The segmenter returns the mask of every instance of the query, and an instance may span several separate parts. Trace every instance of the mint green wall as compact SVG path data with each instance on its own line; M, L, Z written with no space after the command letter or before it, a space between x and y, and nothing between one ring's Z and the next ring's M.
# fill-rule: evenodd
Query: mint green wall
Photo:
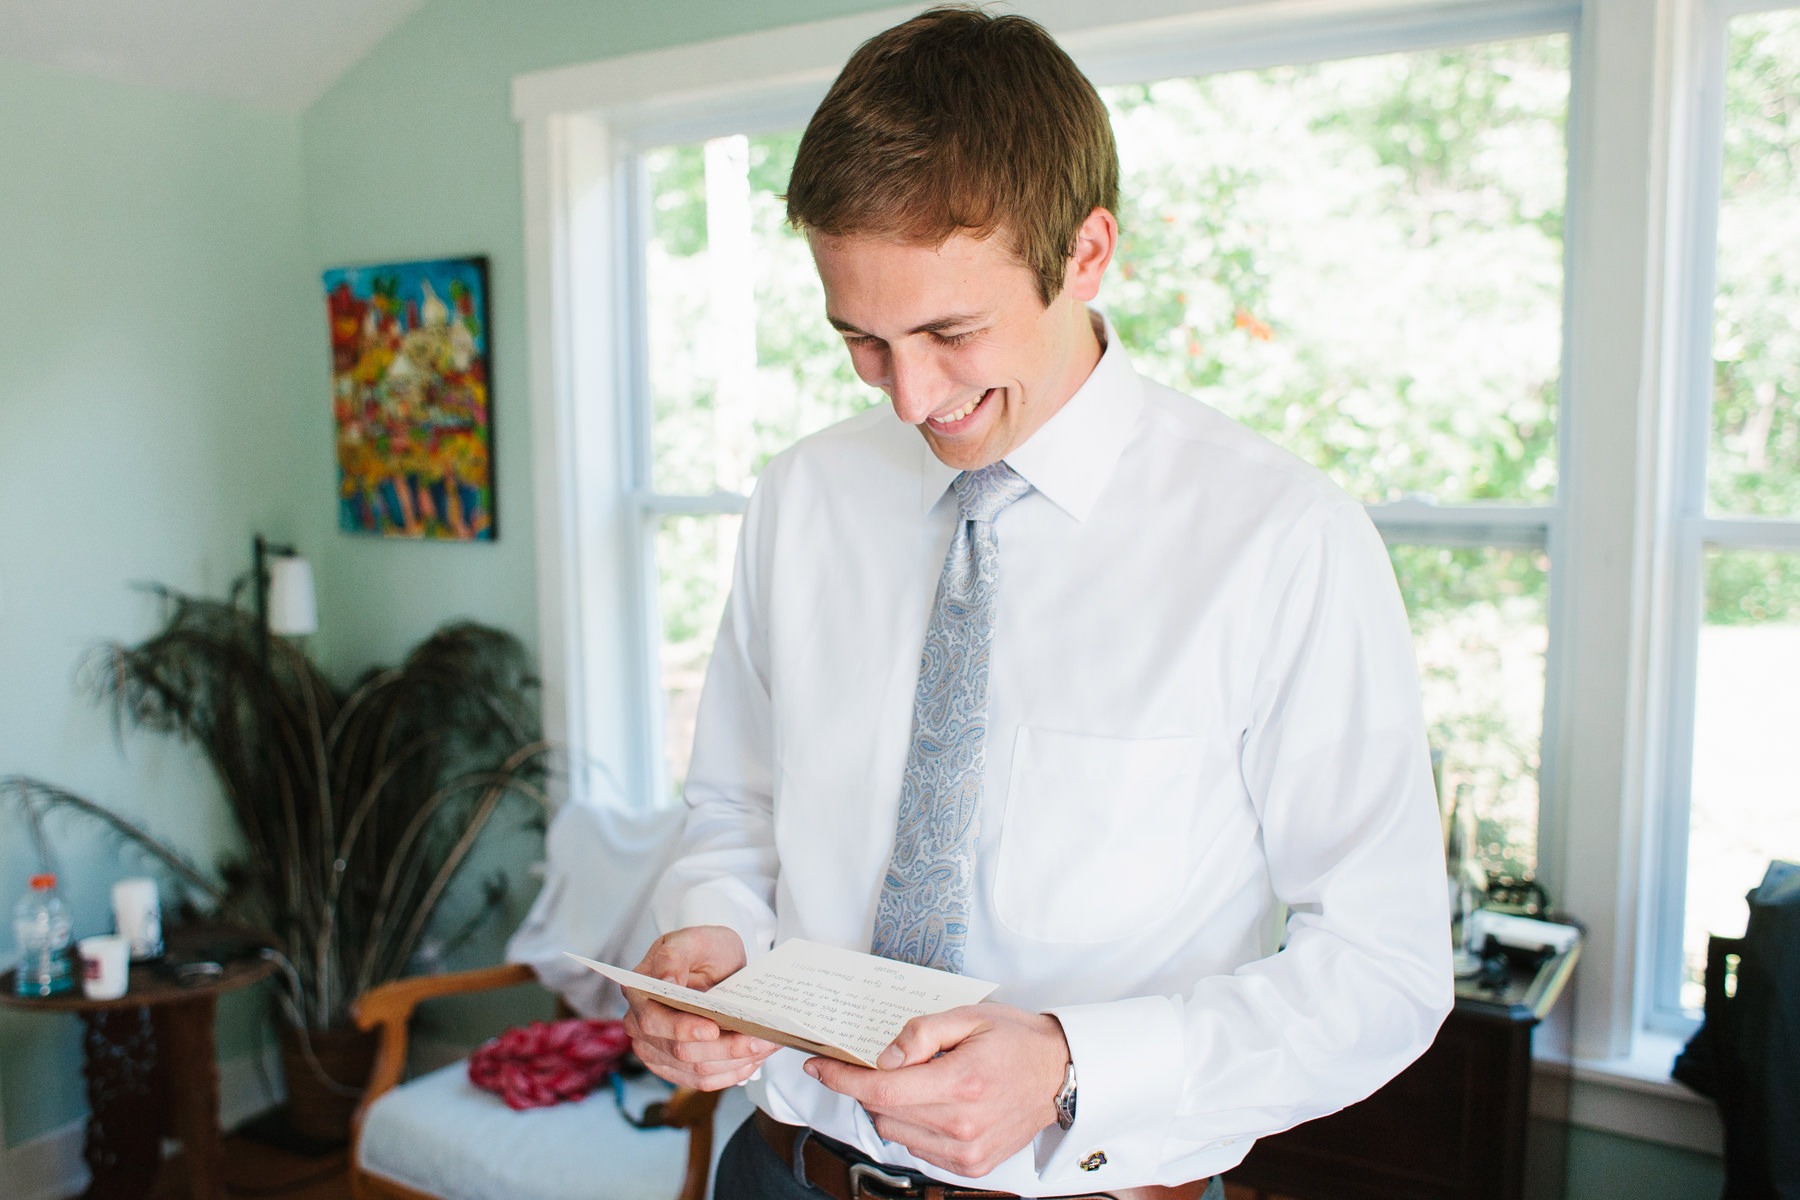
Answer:
M883 7L869 0L670 0L653 4L562 0L435 0L397 29L306 113L302 122L311 246L316 267L475 252L490 255L500 539L493 546L399 545L335 536L322 545L317 561L322 621L330 628L331 660L341 667L397 655L426 631L452 616L469 615L504 626L534 645L536 628L520 139L511 111L510 80L521 73Z
M433 0L349 71L302 119L308 230L314 267L483 252L490 260L499 539L488 546L384 542L333 533L312 547L329 668L340 673L399 655L438 624L462 616L502 626L536 647L536 597L520 134L511 114L510 81L522 73L882 7L871 0L784 0L746 5L738 0L678 0L652 5L566 0ZM490 840L467 870L475 876L503 870L514 882L514 905L488 936L472 942L457 964L494 961L502 932L518 920L532 887L521 868L540 853L539 842L520 832ZM486 1036L505 1020L535 1015L515 993L503 999L442 1005L426 1016L434 1035L457 1041ZM330 465L320 457L305 485L318 495L331 494ZM316 411L324 422L327 396L321 376Z
M0 533L0 774L32 773L115 805L205 860L230 842L230 825L204 768L185 748L133 736L119 749L104 716L75 689L75 665L96 641L143 637L156 623L155 605L128 585L147 579L217 595L246 565L253 530L296 542L315 562L324 627L313 648L338 676L396 656L443 620L462 615L504 626L536 644L518 131L510 116L509 80L525 71L876 7L839 0L792 0L756 5L704 0L658 5L438 0L404 24L306 114L295 116L98 82L60 71L0 61L0 494L9 521ZM376 543L336 533L320 267L464 251L492 256L501 541L485 547ZM0 1013L0 1118L10 1147L82 1116L78 1026L67 1019ZM62 822L55 838L79 935L107 926L106 886L131 867L93 830ZM519 867L538 853L531 830L513 830L470 868L513 876L515 920L532 888ZM0 905L9 906L35 864L18 823L0 813ZM228 1004L221 1027L221 1055L245 1054L256 1043L258 1000ZM0 935L0 962L12 953L10 931Z
M1579 1127L1570 1129L1566 1187L1562 1195L1569 1200L1707 1200L1720 1194L1725 1180L1721 1158L1679 1148Z
M304 266L298 118L107 84L52 70L0 63L0 467L0 774L29 773L105 801L209 861L230 838L231 823L205 770L185 747L135 736L119 744L102 712L76 692L76 663L100 639L141 637L155 626L156 606L130 585L149 580L216 593L247 566L252 529L297 537L291 462L330 453L326 438L297 419L314 316ZM0 1012L0 1095L7 1143L16 1144L83 1115L75 1020ZM78 936L110 929L109 883L142 867L89 827L65 821L52 827ZM9 910L36 865L19 823L0 811L0 901ZM228 1006L221 1030L221 1053L240 1055L252 1046L260 1003L249 996ZM9 918L0 938L0 957L14 954Z

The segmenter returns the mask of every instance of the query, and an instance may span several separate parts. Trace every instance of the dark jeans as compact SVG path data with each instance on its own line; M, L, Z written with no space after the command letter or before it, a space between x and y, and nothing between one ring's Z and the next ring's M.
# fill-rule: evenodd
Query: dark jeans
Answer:
M794 1172L767 1143L752 1120L746 1120L730 1139L719 1161L714 1190L715 1200L819 1200L825 1194L811 1185L801 1185ZM1200 1200L1223 1200L1224 1193L1221 1179L1215 1176Z

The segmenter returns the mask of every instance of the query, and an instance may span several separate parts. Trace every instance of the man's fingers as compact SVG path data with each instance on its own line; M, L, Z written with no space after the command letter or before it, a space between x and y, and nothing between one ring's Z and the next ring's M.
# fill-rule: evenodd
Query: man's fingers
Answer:
M659 937L634 969L636 973L662 979L680 986L705 990L744 966L745 956L742 941L734 931L722 926L695 926L676 930Z
M877 1059L877 1065L884 1070L926 1063L941 1053L959 1044L981 1028L985 1021L981 1005L971 1005L914 1018L908 1021L894 1041Z
M868 1112L882 1138L904 1145L918 1158L965 1177L979 1177L1030 1142L1056 1115L1051 1101L1069 1055L1067 1040L1054 1016L1027 1013L1005 1005L979 1005L913 1020L884 1052L876 1070L820 1058L809 1059L804 1068L826 1086L858 1102Z
M714 1041L677 1041L673 1043L673 1056L681 1061L696 1063L721 1061L752 1060L759 1062L768 1057L776 1047L769 1043L740 1034L728 1034Z
M681 987L703 987L707 984L701 977L705 972L704 964L697 959L697 949L674 935L665 935L653 944L642 961L633 969L634 973L665 981Z
M717 1024L709 1019L663 1005L648 994L634 989L625 989L630 1008L626 1020L627 1031L635 1038L640 1036L667 1040L712 1041L719 1039L724 1033Z
M640 1038L699 1043L722 1049L724 1053L711 1053L707 1057L765 1055L780 1047L774 1043L746 1034L727 1031L711 1019L663 1005L647 994L633 990L626 990L631 1006L623 1020L627 1033L635 1039Z
M950 1073L959 1073L955 1065L930 1061L900 1070L888 1069L874 1070L822 1057L809 1059L804 1068L827 1087L855 1100L871 1113L884 1112L918 1106L937 1105L955 1093L948 1090Z
M676 1084L716 1091L747 1079L776 1047L764 1040L729 1032L705 1017L676 1010L637 989L624 990L630 1008L624 1023L639 1059L657 1075ZM721 926L695 926L676 930L657 938L635 969L637 973L703 991L745 965L744 945L736 932Z
M758 1069L766 1056L698 1062L689 1062L673 1057L665 1048L649 1044L640 1044L636 1047L639 1058L650 1071L671 1083L704 1091L716 1091L745 1081Z
M908 1120L890 1115L879 1115L872 1118L875 1129L884 1140L902 1145L917 1158L955 1174L975 1178L986 1174L1011 1155L1006 1145L986 1136L988 1130L967 1109L939 1109L932 1123Z

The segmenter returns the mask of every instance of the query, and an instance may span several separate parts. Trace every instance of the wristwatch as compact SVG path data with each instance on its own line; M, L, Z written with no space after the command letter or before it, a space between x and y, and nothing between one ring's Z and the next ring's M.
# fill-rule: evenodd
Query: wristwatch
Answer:
M1067 1066L1062 1084L1054 1099L1058 1125L1063 1131L1070 1129L1076 1117L1077 1087L1075 1065L1070 1061Z

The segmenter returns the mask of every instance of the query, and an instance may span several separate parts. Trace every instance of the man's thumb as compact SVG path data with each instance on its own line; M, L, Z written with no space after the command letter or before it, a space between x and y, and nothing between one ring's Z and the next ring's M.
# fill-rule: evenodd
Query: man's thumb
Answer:
M981 1024L978 1010L971 1006L918 1017L909 1020L893 1043L883 1050L876 1062L880 1069L892 1069L927 1062L938 1054L951 1049L971 1035Z

